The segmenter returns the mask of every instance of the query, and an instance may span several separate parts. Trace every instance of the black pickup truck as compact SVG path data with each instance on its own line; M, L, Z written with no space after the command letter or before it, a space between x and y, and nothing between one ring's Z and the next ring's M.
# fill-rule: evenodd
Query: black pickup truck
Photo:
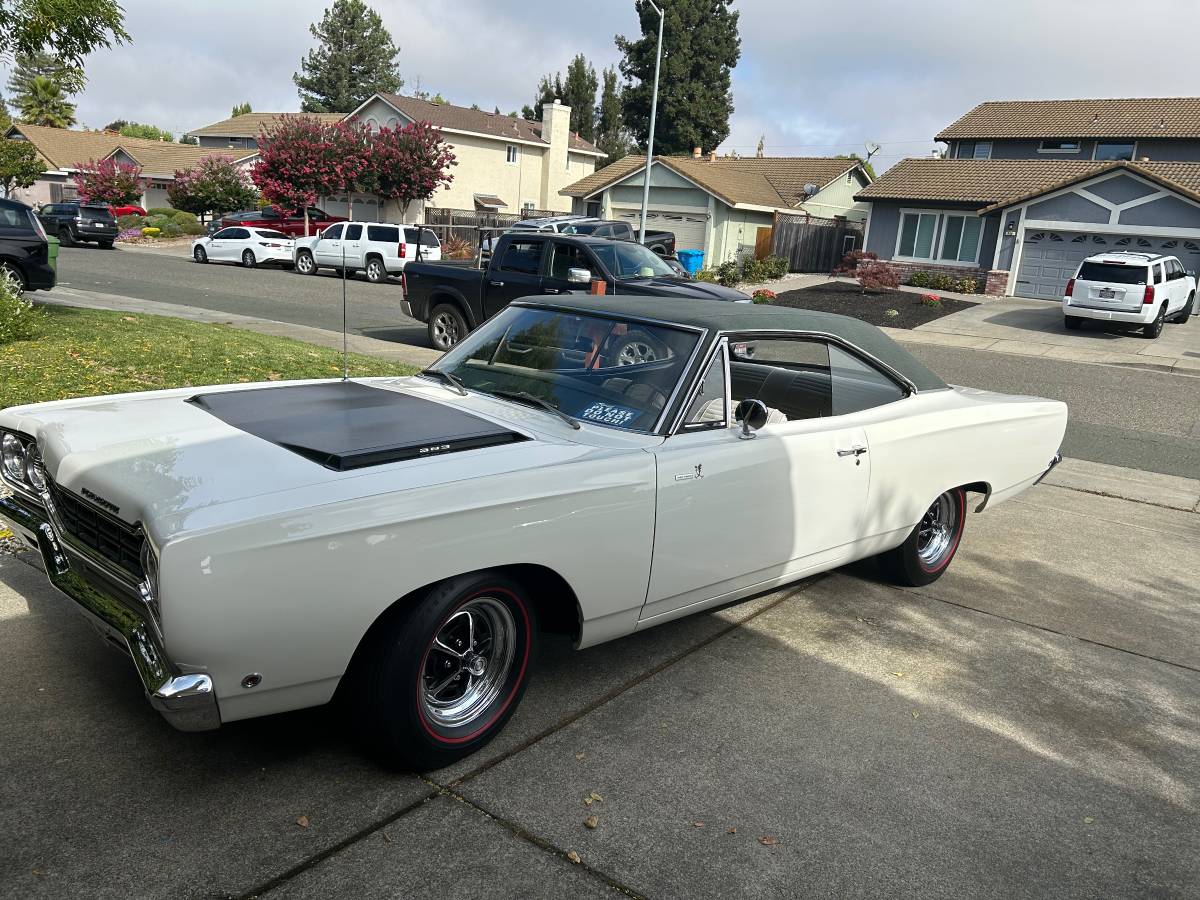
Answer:
M605 280L607 294L636 294L641 296L686 297L750 303L747 295L715 284L694 281L682 276L649 249L639 244L592 236L517 232L500 235L485 268L469 263L409 261L404 271L404 313L427 324L430 342L437 350L447 350L474 328L520 297L543 294L561 294L588 290L592 280Z

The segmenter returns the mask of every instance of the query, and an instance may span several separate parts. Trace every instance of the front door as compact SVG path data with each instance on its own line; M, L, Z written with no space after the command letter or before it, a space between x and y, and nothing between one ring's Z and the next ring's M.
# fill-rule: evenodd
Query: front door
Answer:
M314 250L314 257L318 265L340 267L342 263L342 235L343 225L339 223L326 228L315 243Z
M484 317L490 318L514 300L522 297L539 294L541 290L541 266L547 242L544 236L525 238L514 238L509 240L500 259L494 260L485 273L483 296Z
M550 257L541 286L542 292L546 294L562 294L578 291L586 292L590 288L588 283L576 283L569 281L568 274L571 269L583 269L594 273L599 272L599 265L593 261L585 247L567 242L553 241L550 245Z
M345 264L349 269L362 267L363 244L362 237L363 227L361 223L348 223L343 230L342 248L344 252ZM339 261L338 265L343 264Z
M710 605L727 596L770 587L849 559L863 533L871 468L865 429L848 416L834 416L827 347L819 341L793 342L757 341L758 358L744 341L730 359L730 388L722 387L726 350L720 350L704 380L708 392L692 401L679 430L656 449L658 494L653 564L643 622L693 606ZM749 439L742 439L740 427L729 421L729 412L741 399L758 399L769 407L769 422Z

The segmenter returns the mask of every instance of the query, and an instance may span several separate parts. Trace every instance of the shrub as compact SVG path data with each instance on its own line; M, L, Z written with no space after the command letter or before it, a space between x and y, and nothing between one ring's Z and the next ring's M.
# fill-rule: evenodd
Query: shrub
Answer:
M160 229L160 230L168 224L173 223L173 219L168 215L160 213L148 214L145 220L145 226Z
M147 226L149 227L143 227L141 231L142 235L146 237L155 237L160 233L160 229L157 227Z
M870 262L863 266L859 266L855 271L855 276L864 291L876 291L898 287L900 282L899 276L895 269L883 263L875 262Z
M462 237L452 236L442 243L442 255L448 259L468 259L473 258L475 254L474 245L469 241Z
M921 295L920 301L922 305L929 307L940 308L942 305L942 298L936 294L930 293Z
M118 241L124 241L126 242L139 239L143 237L141 227L135 227L133 228L125 229L119 232L116 239Z
M741 280L748 283L753 284L764 282L770 277L767 273L767 267L764 261L751 258L746 260L742 267Z
M922 288L928 288L933 287L933 277L929 272L913 272L906 283L911 286Z
M170 215L170 219L181 226L198 223L198 217L193 213L181 210L174 210Z
M43 313L35 308L31 302L23 296L17 283L5 273L0 272L0 345L20 340L29 340L37 336L41 329Z
M198 236L205 233L205 228L197 221L189 223L183 224L179 226L183 234L191 236Z
M741 282L741 275L738 264L735 260L729 260L720 264L715 268L714 273L716 277L716 281L720 284L727 287L735 287Z
M979 281L976 277L967 276L957 280L954 290L961 293L972 294L977 293L980 288Z
M125 215L117 218L117 223L120 230L124 231L132 229L141 229L145 224L145 218L137 215Z
M161 228L160 238L172 238L181 236L183 233L182 226L174 222L169 222Z
M147 209L147 216L165 216L169 217L174 215L178 210L171 207L154 207Z
M715 270L710 268L706 268L699 271L693 275L693 280L709 283L717 283L718 279Z
M860 263L865 262L872 262L878 260L878 255L872 251L854 250L844 255L842 261L834 270L834 275L853 275Z
M752 301L757 304L768 304L773 302L776 298L776 293L768 289L761 288L753 292Z
M783 257L773 255L765 258L762 262L765 269L767 278L772 279L776 279L781 278L788 274L789 268L789 261Z

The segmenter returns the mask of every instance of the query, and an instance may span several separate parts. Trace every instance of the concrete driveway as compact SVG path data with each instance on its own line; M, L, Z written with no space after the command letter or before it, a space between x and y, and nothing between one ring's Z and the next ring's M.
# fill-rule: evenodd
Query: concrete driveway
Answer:
M0 895L15 897L582 897L985 896L1006 897L1195 896L1200 879L1200 609L1197 603L1200 483L1066 461L1048 483L970 520L960 555L944 579L918 591L894 589L863 565L583 652L550 642L523 705L497 742L453 769L420 777L381 769L359 754L332 710L315 710L189 735L174 732L144 704L129 662L105 647L26 559L0 555L0 728Z

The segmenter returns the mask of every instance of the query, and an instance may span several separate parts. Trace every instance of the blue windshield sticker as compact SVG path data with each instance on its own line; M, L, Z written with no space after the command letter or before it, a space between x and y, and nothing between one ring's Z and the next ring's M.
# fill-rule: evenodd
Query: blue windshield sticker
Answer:
M636 410L616 405L600 402L596 402L582 412L579 418L608 425L622 427L627 425L635 419L638 414Z

